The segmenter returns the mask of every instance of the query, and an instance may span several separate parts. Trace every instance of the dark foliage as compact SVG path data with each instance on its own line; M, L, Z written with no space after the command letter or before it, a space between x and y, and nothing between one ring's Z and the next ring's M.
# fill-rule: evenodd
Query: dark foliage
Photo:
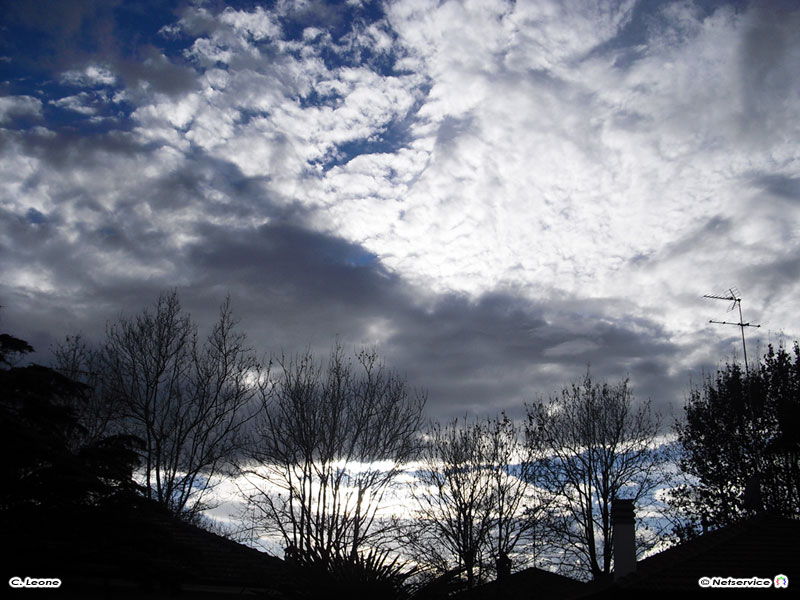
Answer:
M312 551L302 552L295 549L287 550L286 562L296 572L295 580L302 583L293 590L290 596L296 598L342 597L363 600L379 598L383 600L438 600L446 597L461 587L458 582L462 569L449 571L437 577L420 577L420 569L410 565L388 551L372 548L365 552L327 556Z
M0 363L10 367L14 365L18 357L28 353L33 352L33 347L23 340L14 337L8 334L0 334Z
M146 497L159 503L175 515L190 521L211 505L211 491L230 467L232 459L241 448L245 426L252 416L249 406L256 390L250 381L259 378L260 366L246 345L245 335L239 332L228 299L220 308L219 318L205 339L198 337L197 329L189 314L181 307L177 292L161 293L153 306L132 317L121 316L116 322L108 324L105 339L96 348L89 347L77 336L72 336L56 349L57 364L62 373L79 375L93 388L81 420L88 431L87 440L114 431L142 439L139 454Z
M704 530L732 524L753 513L763 511L786 516L797 516L800 512L800 349L796 342L791 353L782 347L776 350L771 346L757 367L745 373L738 364L728 364L692 392L685 407L685 418L675 424L681 450L680 465L690 480L673 492L672 503L685 517L674 530L680 539L689 538Z
M373 549L367 552L355 554L326 556L312 552L287 551L287 563L298 569L307 585L303 591L310 597L381 598L387 600L400 600L411 597L405 583L414 573L414 569L408 567L396 557L392 558L387 552Z
M55 510L101 504L117 495L131 492L136 488L130 476L136 464L136 439L129 436L108 436L85 446L78 443L81 431L77 416L87 391L86 387L46 367L33 365L0 369L0 447L3 457L0 472L4 485L0 494L0 510L6 518L13 517L15 511L32 509ZM26 342L3 333L0 340L0 360L9 366L8 353L25 353L33 350Z

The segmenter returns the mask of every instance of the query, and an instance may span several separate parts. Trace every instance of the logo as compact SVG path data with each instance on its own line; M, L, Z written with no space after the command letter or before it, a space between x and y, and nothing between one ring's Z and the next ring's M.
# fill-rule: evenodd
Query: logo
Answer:
M769 588L774 586L776 588L788 588L789 582L787 575L779 574L772 579L753 577L746 578L724 577L701 577L698 581L698 585L703 588Z
M13 588L59 588L61 585L61 580L57 578L40 578L28 577L22 578L14 576L9 581L9 586Z
M753 577L746 578L724 577L701 577L698 581L699 586L705 588L769 588L773 586L773 580L765 578Z

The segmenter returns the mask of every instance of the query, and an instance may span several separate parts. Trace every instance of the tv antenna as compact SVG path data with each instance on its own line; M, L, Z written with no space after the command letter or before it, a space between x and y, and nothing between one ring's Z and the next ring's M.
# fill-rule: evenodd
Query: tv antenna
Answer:
M709 323L738 326L741 330L744 360L746 373L749 373L746 350L745 333L744 334L745 327L754 327L759 328L761 324L754 324L743 322L741 303L741 298L739 290L735 287L730 287L726 295L715 295L709 294L702 296L705 298L728 301L732 303L728 308L728 313L738 307L739 317L739 322L733 322L713 320L709 320Z

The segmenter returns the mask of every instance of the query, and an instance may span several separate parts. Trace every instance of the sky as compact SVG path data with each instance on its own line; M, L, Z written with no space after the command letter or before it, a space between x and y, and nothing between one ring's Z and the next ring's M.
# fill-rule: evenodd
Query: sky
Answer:
M739 312L702 295L739 292L745 321L762 326L745 330L751 360L771 344L800 338L796 304L800 283L800 6L789 0L748 2L621 0L550 1L280 0L273 2L0 0L0 329L31 342L46 362L49 347L69 333L100 340L107 322L151 306L160 292L174 289L202 329L210 324L227 293L253 348L260 353L328 352L337 338L347 348L373 345L414 387L428 391L427 414L443 420L466 414L522 413L522 406L590 372L598 380L629 377L635 394L669 417L680 413L692 382L742 352L739 327L710 324L709 319L737 321Z

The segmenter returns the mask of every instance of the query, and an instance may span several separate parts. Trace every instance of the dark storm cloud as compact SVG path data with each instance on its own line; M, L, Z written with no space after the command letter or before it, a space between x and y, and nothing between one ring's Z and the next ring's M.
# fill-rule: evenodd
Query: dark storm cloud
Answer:
M697 225L673 241L667 244L657 253L650 255L636 255L629 260L632 265L640 268L651 267L659 263L670 261L678 258L690 256L704 246L712 246L717 245L726 240L733 230L733 224L732 219L720 215L716 215Z
M232 163L209 156L192 148L183 157L179 168L154 178L148 182L147 191L143 198L139 189L132 189L124 200L124 205L131 206L146 202L156 209L177 210L181 208L196 208L202 203L202 217L249 218L255 214L275 216L286 213L291 214L291 208L276 205L268 200L270 196L263 178L247 177Z
M32 219L17 218L9 233L17 252L13 262L30 261L30 268L52 268L58 290L48 294L29 294L3 287L3 304L13 306L6 314L26 315L16 331L44 350L62 335L81 331L97 339L107 321L122 312L132 314L151 304L159 292L176 286L185 306L201 324L208 325L228 292L253 347L262 353L293 353L310 347L323 357L338 335L347 348L376 343L390 365L406 375L411 385L429 391L428 415L445 419L465 411L487 415L503 409L519 417L524 403L550 393L585 373L588 365L597 379L618 379L631 374L639 397L651 396L661 409L678 400L663 392L676 384L664 373L676 351L663 331L645 320L611 320L607 303L584 301L530 302L512 294L490 293L473 300L457 293L427 297L381 266L374 256L359 245L281 221L248 230L201 224L196 232L201 240L184 250L180 285L167 276L98 278L86 271L88 247L104 254L104 260L134 256L142 263L156 263L168 240L154 233L127 235L114 225L83 232L80 247L71 245L45 217ZM36 255L21 249L37 247Z
M14 138L26 153L45 162L50 169L67 170L79 167L89 168L101 162L110 155L120 155L131 157L137 154L144 154L152 150L152 145L144 144L126 132L117 130L105 132L94 132L67 127L56 130L37 130L16 134Z
M324 337L351 329L356 321L370 318L380 313L378 308L390 300L398 289L397 279L375 264L363 260L370 255L358 246L327 235L312 232L297 226L278 222L257 228L242 230L206 225L199 227L202 241L187 252L188 263L195 275L193 285L200 289L206 286L229 287L242 294L247 300L264 306L266 314L273 315L279 323L293 322L301 328L294 343L302 345L319 337L315 332L316 327L322 328Z
M800 57L800 16L795 5L790 6L782 2L756 2L751 6L749 25L741 47L741 75L742 97L744 105L742 114L744 130L751 135L763 139L769 136L782 134L781 128L787 116L791 113L794 94L797 61Z
M202 241L187 252L194 279L186 293L196 301L219 302L218 296L228 289L256 346L273 351L297 351L309 345L324 353L337 335L349 345L377 344L392 366L407 374L410 384L428 389L430 415L451 416L460 412L492 413L503 408L519 415L524 402L549 393L585 372L589 365L597 378L619 379L629 374L635 379L642 396L653 396L660 407L677 400L664 395L664 369L676 352L661 329L644 320L612 320L605 316L608 304L559 302L536 304L511 294L491 293L474 300L455 293L428 298L385 269L363 247L295 226L276 224L239 232L219 227L204 227Z
M460 296L447 296L438 300L431 310L410 310L391 343L404 354L400 362L408 365L430 391L437 412L471 411L491 413L503 409L518 415L523 403L551 393L585 373L588 367L597 379L617 379L631 375L641 397L652 396L658 406L665 407L675 400L653 381L654 364L658 364L662 373L677 351L660 328L641 320L607 318L608 305L588 302L571 307L561 302L529 302L515 296L495 293L470 301Z
M793 177L777 174L763 174L754 178L754 181L757 186L774 195L794 202L800 202L800 177Z
M590 367L594 376L600 379L617 379L633 374L642 385L640 391L643 396L657 396L658 403L664 406L673 400L654 387L647 373L653 368L647 364L643 373L639 366L645 356L649 362L666 362L677 350L667 342L663 331L649 323L610 319L603 315L609 307L600 303L530 302L515 296L495 293L471 301L461 296L447 296L438 300L432 309L412 312L391 342L404 352L401 362L412 365L431 392L433 398L448 395L452 406L464 410L490 413L503 409L518 416L523 403L551 393L580 376ZM436 408L445 413L445 405ZM435 365L432 372L427 365Z
M800 280L800 257L787 252L784 256L775 259L763 264L749 266L743 270L753 282L753 292L763 298L764 308L758 316L758 321L762 318L769 318L769 314L777 308L774 303L784 297L784 294L790 293L794 283Z
M173 96L179 95L197 88L196 72L188 66L176 64L165 57L160 49L152 45L148 44L139 49L137 58L131 59L117 58L113 63L115 69L127 86L134 87L143 82L151 86L153 91Z

